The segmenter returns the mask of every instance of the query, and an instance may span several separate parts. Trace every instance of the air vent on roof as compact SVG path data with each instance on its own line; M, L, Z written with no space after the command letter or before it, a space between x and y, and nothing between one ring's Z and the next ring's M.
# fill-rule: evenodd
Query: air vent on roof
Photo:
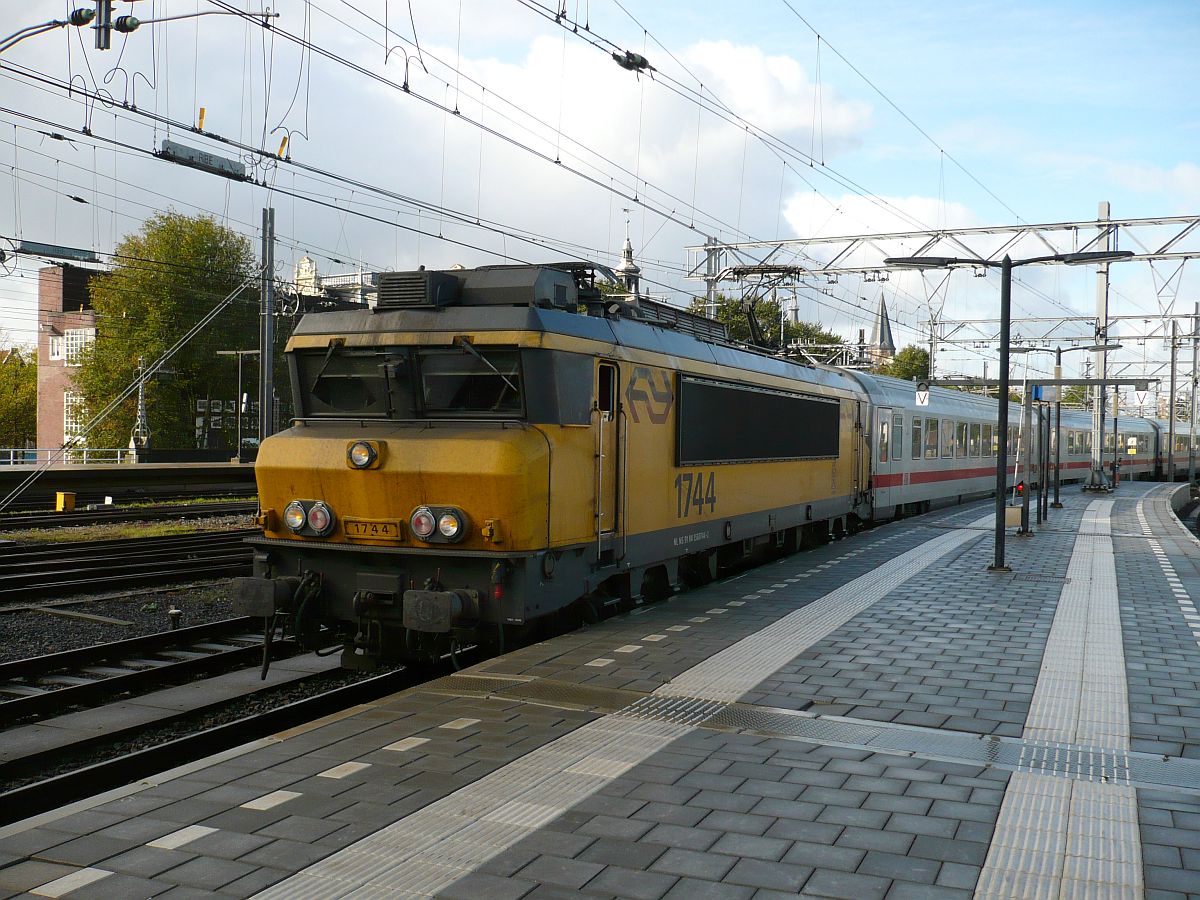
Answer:
M382 309L423 307L438 308L457 303L460 297L461 285L457 277L449 273L423 270L419 271L382 273L379 277L377 308Z

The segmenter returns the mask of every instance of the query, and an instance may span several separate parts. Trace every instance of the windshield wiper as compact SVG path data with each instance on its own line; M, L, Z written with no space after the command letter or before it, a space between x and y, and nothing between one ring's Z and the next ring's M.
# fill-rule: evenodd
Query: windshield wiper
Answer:
M504 382L515 394L519 393L517 387L498 369L485 357L476 350L467 338L463 337L458 340L462 348L473 355L481 361L494 373L501 378Z
M330 340L329 345L321 366L313 380L309 390L310 394L314 392L325 371L329 364L335 349L344 346L345 342L344 338L336 338Z

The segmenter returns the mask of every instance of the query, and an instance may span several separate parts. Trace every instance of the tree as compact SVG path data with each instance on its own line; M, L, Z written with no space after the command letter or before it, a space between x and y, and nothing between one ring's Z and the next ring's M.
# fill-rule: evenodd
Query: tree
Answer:
M890 362L877 368L878 373L906 380L926 380L929 375L929 356L928 351L915 345L909 345L900 350Z
M97 338L83 353L74 381L84 397L88 420L133 382L141 358L149 366L226 297L254 275L255 264L249 241L211 218L167 212L150 217L138 233L127 236L117 245L115 268L90 282L91 301L97 317ZM235 398L237 367L215 351L254 348L258 340L258 290L252 286L170 360L163 376L152 378L145 387L153 447L194 448L197 400ZM98 426L87 439L91 446L122 447L128 444L136 415L136 397L131 397Z
M36 351L9 345L0 334L0 448L22 448L36 443L37 425L37 370Z
M731 339L746 342L752 340L746 312L740 299L717 293L715 319L725 325ZM782 306L777 300L762 298L756 302L753 311L768 346L779 348L780 344L780 328L783 315ZM796 341L808 344L840 344L844 341L836 334L822 329L819 324L789 321L783 324L783 345ZM707 305L704 298L697 297L692 300L690 312L707 316Z

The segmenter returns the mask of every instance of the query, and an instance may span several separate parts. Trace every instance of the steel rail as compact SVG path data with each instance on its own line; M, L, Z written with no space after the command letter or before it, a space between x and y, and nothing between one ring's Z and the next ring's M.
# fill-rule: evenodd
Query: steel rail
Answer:
M0 546L0 599L27 599L71 591L85 591L117 582L123 586L161 584L182 578L231 576L249 574L253 551L243 541L257 530L249 529L152 538L86 542L33 547L22 545Z
M257 508L257 500L239 500L219 503L187 504L135 508L120 507L70 512L42 512L0 516L0 530L5 531L85 525L178 519L190 519L248 513L253 513Z
M258 663L262 650L259 619L240 617L0 664L0 727L69 707L91 704L102 697L146 691L202 674ZM43 683L61 678L59 685Z
M129 783L309 722L326 715L377 699L415 684L414 674L406 669L383 674L189 735L0 793L0 824L7 824Z

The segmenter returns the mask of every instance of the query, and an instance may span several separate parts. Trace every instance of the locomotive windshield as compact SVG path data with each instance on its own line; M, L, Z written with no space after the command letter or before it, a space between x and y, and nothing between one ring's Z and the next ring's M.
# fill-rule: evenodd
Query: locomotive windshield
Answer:
M294 353L297 381L306 417L411 419L424 415L433 417L459 415L513 417L525 413L520 351L513 349L478 349L464 338L455 349L420 349L400 347L385 350L348 348L338 342L323 350L302 350Z
M520 414L523 408L519 351L513 350L479 350L463 339L461 348L453 350L424 350L419 356L423 408L429 413L495 413Z
M407 417L411 415L411 394L408 375L409 366L407 356L402 353L385 353L374 350L351 350L332 343L326 351L303 351L296 354L297 373L307 415L322 416Z

